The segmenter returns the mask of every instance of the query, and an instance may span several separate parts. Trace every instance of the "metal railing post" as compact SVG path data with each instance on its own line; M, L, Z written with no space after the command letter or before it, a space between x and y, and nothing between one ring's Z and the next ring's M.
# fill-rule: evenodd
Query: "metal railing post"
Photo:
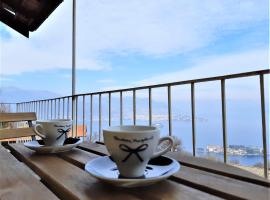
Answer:
M64 120L65 116L65 98L63 98L63 99L62 103L63 101L62 112L62 117Z
M40 108L40 119L43 119L43 101L41 99Z
M67 119L71 118L69 116L69 114L70 102L70 98L68 96L67 103Z
M58 100L58 113L57 117L59 120L60 116L60 97Z
M44 100L43 103L43 119L45 119L46 115L46 100Z
M58 100L54 99L54 117L56 120L57 116L57 102L56 101Z
M51 120L53 117L53 102L54 101L50 100L51 108L51 114L50 112L51 116Z
M171 105L171 87L169 84L168 89L168 93L167 91L168 95L168 122L169 132L169 136L172 136L172 120Z
M109 93L109 123L108 121L110 127L111 125L111 93Z
M76 115L75 111L76 101L76 97L74 96L72 96L72 103L71 101L72 105L71 104L72 108L71 113L72 111L71 115L72 113L72 125L73 123L72 130L72 137L74 137L75 133L75 131L77 131L75 126L76 124L75 123Z
M99 136L98 134L99 138L99 141L101 141L101 135L102 133L101 134L102 130L102 100L101 102L102 98L101 100L102 97L100 93L99 95Z
M223 137L223 141L224 163L227 163L227 132L226 115L226 101L225 84L225 79L222 79L221 82L221 90L222 106L222 125Z
M261 112L262 128L262 132L263 148L264 166L264 174L265 178L268 178L268 169L267 152L267 143L266 128L265 111L265 102L264 85L264 78L263 74L260 74L260 88L261 106Z
M192 138L193 152L193 156L196 156L196 125L195 118L196 120L195 115L195 96L194 92L195 94L194 82L192 82L191 85L191 104L192 120Z
M152 88L149 88L148 93L148 104L149 118L149 126L152 126Z
M42 113L41 109L42 111L41 105L41 101L39 101L39 110L38 115L40 120L42 118L41 111Z
M46 119L49 119L49 115L50 109L49 108L50 104L49 106L49 100L45 101L47 102L47 114Z
M83 95L83 140L84 142L85 134L85 95Z
M45 99L44 102L44 114L43 119L46 119L47 111L47 104Z
M122 127L123 123L123 95L121 90L120 92L120 124Z
M92 141L93 135L92 137L93 133L93 95L90 95L90 141Z
M76 122L75 120L76 124L76 130L75 134L77 138L78 124L78 96L76 96L75 101L75 107L76 105L75 110L75 114L76 120L75 118Z
M133 90L133 125L136 125L136 90Z

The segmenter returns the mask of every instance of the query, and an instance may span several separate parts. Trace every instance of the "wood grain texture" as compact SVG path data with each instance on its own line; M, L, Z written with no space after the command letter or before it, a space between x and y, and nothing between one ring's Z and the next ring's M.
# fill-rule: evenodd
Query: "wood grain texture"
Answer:
M254 184L236 179L212 173L206 171L193 168L182 165L180 171L174 175L171 179L177 182L182 183L209 193L217 195L224 198L233 199L263 199L267 200L270 199L270 188L259 185ZM76 153L81 155L76 157L74 152L71 154L66 153L61 155L67 159L72 159L74 163L76 161L82 162L77 166L83 166L91 157L87 158L87 154L91 154L80 151ZM103 155L107 155L108 153L105 146L99 144L89 143L85 143L81 144L84 150L88 150L94 153L98 152Z
M28 121L35 121L37 119L36 116L35 112L22 112L18 113L1 113L0 116L0 122L11 122Z
M22 137L34 136L36 135L33 129L34 128L15 128L13 129L1 129L0 132L0 140L5 139L17 138Z
M108 155L109 155L109 154L105 146L101 144L86 142L84 142L77 147L79 148L86 151L91 152L95 154L102 155L100 156Z
M123 199L127 200L132 199L149 199L153 200L164 199L172 200L177 199L196 199L221 199L217 197L172 181L167 180L149 187L129 189L113 187L113 186L101 183L86 172L74 164L74 162L66 162L67 159L63 159L57 156L49 155L38 155L26 148L21 144L11 144L10 146L11 152L23 161L33 170L39 175L49 188L57 194L61 199L93 199L97 200L102 199ZM95 155L84 152L90 155L83 154L79 156L78 162L86 158L92 159L97 155ZM72 152L71 153L70 159L75 158L77 153Z
M54 200L59 199L48 189L35 177L29 172L25 165L17 160L5 149L0 145L0 200L18 200L25 199L29 200L34 199L46 200L51 199L49 200Z
M83 150L79 149L76 148L68 152L65 152L58 154L58 156L71 163L82 169L84 169L86 162L98 157L99 157L98 155L93 153L87 152Z

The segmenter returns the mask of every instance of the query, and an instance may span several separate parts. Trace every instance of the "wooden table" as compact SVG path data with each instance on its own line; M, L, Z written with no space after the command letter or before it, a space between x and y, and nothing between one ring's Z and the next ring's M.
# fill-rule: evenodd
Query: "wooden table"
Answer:
M208 199L263 199L269 200L270 195L270 182L265 179L258 176L231 166L220 163L193 157L174 152L166 154L176 159L181 163L181 170L169 179L148 187L128 189L126 188L119 188L102 183L84 171L85 164L90 160L108 154L104 145L100 144L85 142L72 151L55 155L39 155L28 149L22 144L9 144L6 148L10 149L10 154L5 148L0 146L0 199L44 199L48 200L59 199L91 199L95 200L104 199L118 200L141 199L153 200L164 199Z

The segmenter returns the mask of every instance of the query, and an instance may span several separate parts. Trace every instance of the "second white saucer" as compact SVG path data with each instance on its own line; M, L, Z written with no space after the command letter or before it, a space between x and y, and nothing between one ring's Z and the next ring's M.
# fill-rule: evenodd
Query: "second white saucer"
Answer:
M81 142L82 144L82 140L77 138L67 138L64 143L64 145L60 146L46 146L44 145L42 140L35 140L24 143L24 145L28 148L37 152L38 153L43 154L54 153L58 153L68 151L79 145Z

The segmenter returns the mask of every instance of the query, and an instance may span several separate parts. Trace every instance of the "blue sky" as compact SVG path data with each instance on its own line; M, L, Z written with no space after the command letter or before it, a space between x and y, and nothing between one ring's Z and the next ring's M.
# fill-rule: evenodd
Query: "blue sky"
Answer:
M258 1L254 0L225 0L217 1L209 0L201 2L193 1L160 0L147 2L139 0L127 1L119 0L112 2L93 0L89 1L77 1L77 93L81 93L109 89L120 88L205 77L263 69L268 68L269 30L269 6L267 0ZM11 87L26 88L36 90L48 90L63 96L71 93L71 0L65 0L41 27L35 32L30 34L30 39L25 38L8 27L1 23L0 27L1 39L1 78L1 87Z

